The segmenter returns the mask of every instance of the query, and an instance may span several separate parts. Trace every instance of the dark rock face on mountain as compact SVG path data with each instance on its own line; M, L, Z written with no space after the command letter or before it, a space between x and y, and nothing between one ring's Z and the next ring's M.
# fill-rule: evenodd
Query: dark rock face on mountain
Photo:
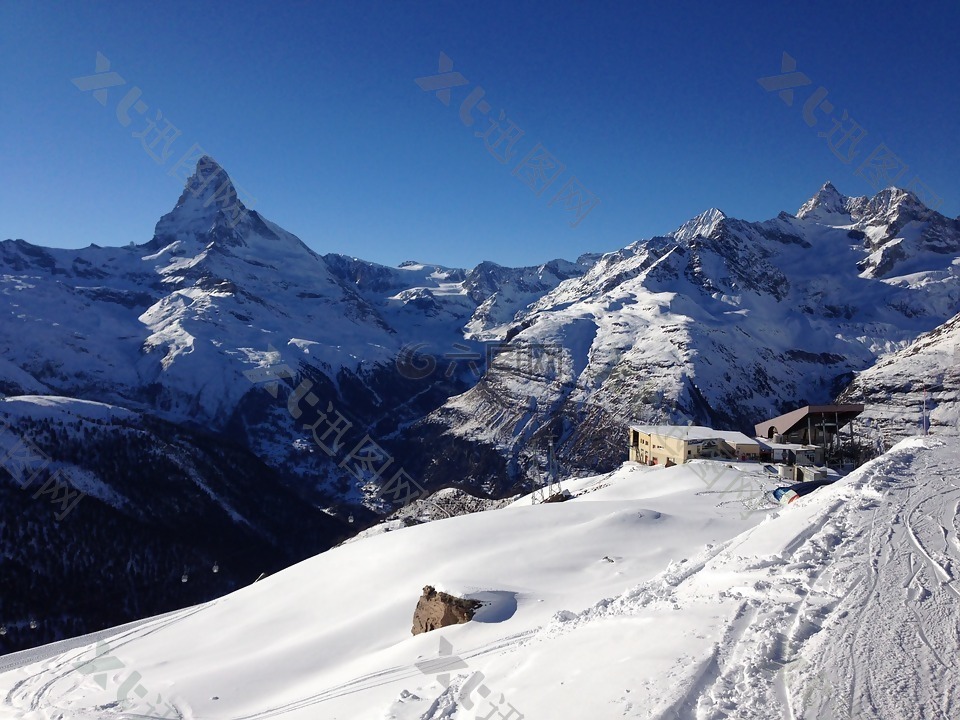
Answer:
M198 603L253 582L262 573L272 573L332 546L349 534L348 524L310 506L285 487L277 472L225 437L199 432L112 406L52 396L24 396L0 400L0 500L4 509L0 521L2 590L0 594L0 652L7 652ZM59 480L72 490L51 493Z
M960 435L960 314L901 350L883 358L873 366L857 376L841 395L841 401L865 404L864 418L874 439L887 448L904 437L926 433Z

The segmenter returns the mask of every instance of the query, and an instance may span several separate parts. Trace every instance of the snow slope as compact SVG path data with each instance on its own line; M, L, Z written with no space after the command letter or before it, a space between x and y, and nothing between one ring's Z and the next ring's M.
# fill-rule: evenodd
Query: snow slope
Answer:
M731 486L727 465L702 462L663 470L627 464L615 473L576 483L577 498L562 504L531 506L522 504L408 528L346 544L221 599L124 630L99 649L121 665L105 672L103 689L82 663L93 659L95 647L76 648L0 675L7 713L26 718L111 718L134 712L152 718L144 703L159 697L185 718L379 718L399 720L463 720L476 717L581 718L954 718L960 705L960 677L953 658L960 622L957 514L960 491L954 483L960 453L936 440L910 440L836 484L781 509L761 505L762 469ZM488 601L476 621L411 638L412 610L424 584ZM118 704L118 693L130 694L132 671L150 695Z

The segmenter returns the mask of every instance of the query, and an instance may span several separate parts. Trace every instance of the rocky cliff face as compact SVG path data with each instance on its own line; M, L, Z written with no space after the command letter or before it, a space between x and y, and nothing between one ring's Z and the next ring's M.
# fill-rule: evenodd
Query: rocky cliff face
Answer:
M858 375L840 397L841 401L862 403L866 406L862 418L867 426L867 431L887 447L904 437L924 433L924 415L927 432L940 435L960 435L960 314L901 350L883 358L873 366Z

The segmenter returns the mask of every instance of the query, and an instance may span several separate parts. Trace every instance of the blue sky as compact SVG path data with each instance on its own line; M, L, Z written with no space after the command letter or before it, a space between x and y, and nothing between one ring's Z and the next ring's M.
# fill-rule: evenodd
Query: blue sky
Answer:
M950 217L960 214L958 104L960 4L782 2L730 3L565 2L85 3L0 3L0 236L53 246L117 245L150 240L155 222L175 204L183 183L169 172L194 145L218 159L255 208L321 253L340 252L392 265L410 259L467 267L486 259L513 266L619 248L639 238L666 233L710 206L752 221L794 211L828 179L847 195L874 194L876 162L857 171L882 142L893 155L899 186L919 179ZM93 73L99 51L126 83L107 89L106 107L70 81ZM757 78L779 75L785 50L810 83L795 90L791 107ZM441 51L467 82L451 89L449 107L414 79L436 75ZM137 136L159 112L179 135L166 150L158 140L151 158ZM129 110L130 126L120 125L116 106L137 87L146 111ZM490 111L474 107L472 128L461 121L461 104L479 86ZM561 165L534 175L532 162L545 151ZM805 122L803 106L819 90L825 102Z

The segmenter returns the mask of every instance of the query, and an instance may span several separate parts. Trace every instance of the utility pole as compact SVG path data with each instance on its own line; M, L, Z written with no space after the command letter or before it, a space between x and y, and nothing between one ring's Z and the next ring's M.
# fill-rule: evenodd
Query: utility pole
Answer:
M923 435L928 435L928 430L926 409L927 395L926 387L924 381L923 386L922 415L922 419Z

